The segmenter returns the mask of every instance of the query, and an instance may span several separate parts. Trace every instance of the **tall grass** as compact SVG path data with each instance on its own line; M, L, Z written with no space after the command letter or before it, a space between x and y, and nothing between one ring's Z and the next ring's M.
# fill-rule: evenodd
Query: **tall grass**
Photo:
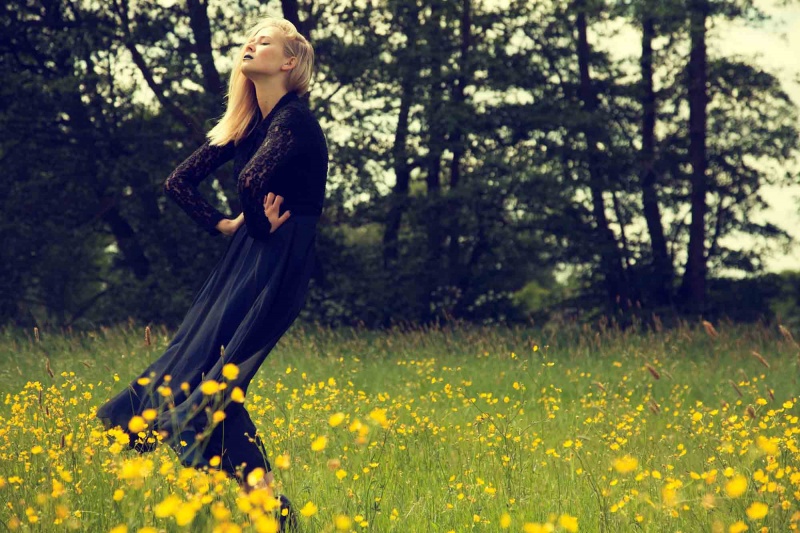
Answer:
M787 330L729 324L681 326L672 330L623 331L609 325L552 327L543 330L470 326L399 328L390 331L332 330L296 323L273 350L251 386L245 404L265 438L280 492L287 494L300 511L303 531L531 531L733 531L786 530L800 522L800 451L798 447L798 345ZM0 521L6 529L24 531L273 531L271 501L257 490L247 494L222 474L181 468L167 445L141 456L116 444L117 436L103 430L93 411L164 352L171 335L156 327L146 344L142 327L132 324L88 333L4 330L0 338L0 383L3 391L0 425Z

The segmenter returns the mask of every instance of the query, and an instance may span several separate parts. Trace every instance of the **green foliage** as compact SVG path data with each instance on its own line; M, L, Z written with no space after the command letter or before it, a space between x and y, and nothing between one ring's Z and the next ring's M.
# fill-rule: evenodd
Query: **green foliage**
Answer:
M513 2L503 10L474 2L393 0L362 7L326 1L305 7L285 2L284 12L315 45L318 75L309 101L326 131L331 157L328 197L318 240L319 263L303 319L334 325L377 325L457 319L491 322L522 321L576 304L590 315L618 304L603 287L610 275L598 212L606 213L630 301L653 311L658 290L675 293L653 276L651 237L643 228L640 138L644 93L630 61L618 61L590 42L587 58L596 106L587 106L576 49L578 11L601 41L607 20L623 21L639 29L649 15L662 45L654 50L658 136L653 165L672 269L679 274L688 241L689 175L686 76L687 16L683 2ZM0 159L4 164L4 245L0 252L0 323L90 327L129 318L178 325L193 295L225 249L225 238L205 235L161 193L164 179L203 139L204 134L222 112L229 56L236 50L246 26L275 8L258 2L139 4L113 3L77 4L59 0L10 4L0 12L0 72L6 82L0 89ZM762 272L764 255L790 238L775 226L754 222L753 212L763 207L762 186L794 183L798 177L782 171L798 152L797 110L773 74L740 57L709 57L707 252L710 278L732 268L752 276ZM201 192L232 216L239 210L229 165L201 184ZM749 1L715 2L709 16L754 21L761 16ZM712 290L711 314L736 314L724 291ZM564 266L575 272L574 288L563 292L552 280L554 271ZM747 249L728 245L740 234L756 238ZM600 190L604 209L596 210L589 190ZM770 307L756 299L749 306L768 316Z

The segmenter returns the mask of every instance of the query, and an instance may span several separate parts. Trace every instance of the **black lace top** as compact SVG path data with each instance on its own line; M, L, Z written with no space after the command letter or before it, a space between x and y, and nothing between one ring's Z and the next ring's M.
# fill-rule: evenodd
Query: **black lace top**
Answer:
M318 122L311 111L295 92L290 91L282 97L264 119L255 124L249 135L237 145L232 141L223 146L211 146L208 140L175 169L164 183L164 191L199 225L212 235L220 233L215 227L221 219L228 218L207 201L197 190L197 185L213 171L229 160L234 159L234 177L237 181L239 195L248 232L254 239L265 240L269 238L271 226L264 212L263 202L268 191L284 197L280 210L281 215L288 210L292 215L321 214L325 195L328 166L328 154L325 136Z

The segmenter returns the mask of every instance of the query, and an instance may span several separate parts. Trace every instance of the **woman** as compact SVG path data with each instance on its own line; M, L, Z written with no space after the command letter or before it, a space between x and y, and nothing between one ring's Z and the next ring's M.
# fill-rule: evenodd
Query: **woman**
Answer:
M154 449L156 441L151 432L141 438L142 425L166 438L186 466L217 466L231 474L249 491L254 484L252 473L267 472L255 487L272 485L272 472L255 427L242 403L249 384L265 357L298 315L304 303L315 255L316 226L323 207L328 167L327 144L320 125L301 97L308 92L313 69L314 49L288 20L266 17L253 28L236 56L230 78L226 113L208 134L208 140L173 171L164 184L165 193L208 233L233 236L226 251L197 294L185 318L164 354L118 395L99 408L96 414L108 429L119 425L130 435L130 446L142 452ZM200 196L196 186L216 168L232 159L243 212L231 220Z

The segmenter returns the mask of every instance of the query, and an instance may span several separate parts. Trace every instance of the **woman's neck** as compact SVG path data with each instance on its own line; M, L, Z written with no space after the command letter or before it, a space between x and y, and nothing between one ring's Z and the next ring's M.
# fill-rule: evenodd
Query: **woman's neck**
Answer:
M261 112L262 119L266 117L271 111L282 97L288 93L288 91L281 81L283 80L275 80L281 82L280 84L270 84L267 82L257 83L255 84L256 96L259 108Z

